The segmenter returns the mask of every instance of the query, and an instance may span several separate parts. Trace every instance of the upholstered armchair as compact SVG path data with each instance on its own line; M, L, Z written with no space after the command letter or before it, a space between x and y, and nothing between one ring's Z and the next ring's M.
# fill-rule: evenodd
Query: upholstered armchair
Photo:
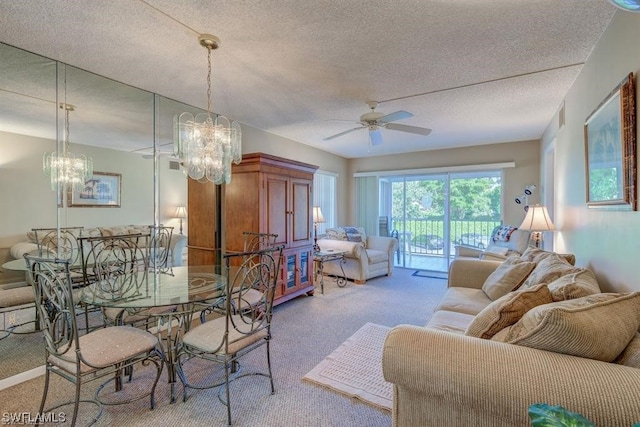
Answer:
M484 250L468 246L460 245L455 246L455 257L466 257L500 261L511 255L520 255L525 251L528 246L530 238L530 231L526 230L521 230L514 227L504 225L495 228L491 235L488 246Z
M363 229L358 227L340 227L327 230L326 237L317 241L321 251L345 251L345 261L342 265L346 278L358 284L363 284L369 279L380 276L388 276L392 274L394 261L393 256L398 244L397 239L391 237L371 236L366 236ZM340 263L327 263L324 267L324 274L342 276L342 271Z

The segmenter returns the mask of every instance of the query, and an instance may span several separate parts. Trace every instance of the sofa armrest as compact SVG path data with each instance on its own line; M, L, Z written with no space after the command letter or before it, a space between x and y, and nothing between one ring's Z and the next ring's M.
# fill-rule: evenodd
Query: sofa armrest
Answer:
M501 261L486 260L482 260L470 258L456 258L450 263L447 287L463 287L481 289L489 275L501 264Z
M598 425L632 425L640 420L640 369L487 340L417 326L401 325L392 329L386 338L382 361L384 378L394 384L394 403L393 412L394 426L433 425L529 425L528 407L536 402L562 406L567 409L581 414Z
M171 266L182 266L182 253L187 244L187 236L183 234L172 234L171 239L169 244L171 261Z
M340 240L326 239L322 239L317 242L321 250L325 251L329 250L340 251L346 251L345 257L350 258L354 258L359 259L367 265L368 264L368 260L365 249L361 243L357 242L344 241Z

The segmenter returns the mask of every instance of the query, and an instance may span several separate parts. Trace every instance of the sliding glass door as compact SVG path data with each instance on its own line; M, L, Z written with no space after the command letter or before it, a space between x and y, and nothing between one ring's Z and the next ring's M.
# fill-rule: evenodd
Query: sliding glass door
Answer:
M381 178L379 182L380 205L379 209L381 221L386 221L390 217L389 226L390 234L399 237L399 246L395 261L397 266L444 273L448 271L449 264L455 253L455 245L464 245L484 249L488 244L491 232L500 223L502 200L502 172L498 171L463 172L436 174L395 176Z

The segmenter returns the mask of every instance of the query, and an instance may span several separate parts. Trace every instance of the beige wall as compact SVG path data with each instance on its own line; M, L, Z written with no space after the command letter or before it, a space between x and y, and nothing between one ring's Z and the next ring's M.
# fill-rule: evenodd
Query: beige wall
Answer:
M42 153L55 151L55 142L50 140L0 132L0 198L3 207L0 225L0 248L7 248L17 242L24 240L26 231L36 227L55 227L59 213L61 226L72 226L83 225L87 227L129 224L150 224L154 222L153 177L153 161L140 156L120 151L84 146L78 148L71 146L72 151L89 156L94 160L94 171L122 173L121 208L80 208L56 209L56 193L50 189L48 178L42 174ZM253 128L243 125L243 152L262 152L316 165L321 169L338 174L338 206L346 204L347 160L338 156ZM177 205L186 203L187 180L181 171L169 169L169 160L163 156L159 163L159 222L174 227L178 231L179 221L173 217ZM187 234L188 221L184 222L184 233ZM340 212L340 220L347 213Z
M553 143L555 147L555 199L556 225L560 231L555 233L555 250L576 253L577 265L589 267L595 272L603 289L617 291L640 290L640 264L638 260L640 252L640 213L619 211L588 209L586 205L586 181L585 177L583 124L588 116L629 72L638 73L640 69L640 14L618 11L584 66L565 99L565 110L566 124L558 131L558 118L554 117L543 136L541 151L545 151ZM636 87L636 107L638 104L638 91Z
M242 124L243 140L243 153L261 152L318 166L320 170L338 173L337 188L338 224L344 224L348 217L348 211L341 208L348 205L348 194L347 190L352 178L348 171L348 163L347 159L323 151L298 142L253 128Z
M525 185L532 184L539 185L540 151L539 141L526 141L453 149L436 150L405 154L353 159L349 160L349 186L347 191L349 196L349 216L347 220L350 225L355 219L355 181L352 177L355 172L363 172L414 169L440 167L448 167L509 162L515 162L516 168L508 168L504 170L504 185L503 218L504 223L519 225L524 217L523 207L514 203L514 198L522 192ZM531 196L530 203L539 203L537 191Z

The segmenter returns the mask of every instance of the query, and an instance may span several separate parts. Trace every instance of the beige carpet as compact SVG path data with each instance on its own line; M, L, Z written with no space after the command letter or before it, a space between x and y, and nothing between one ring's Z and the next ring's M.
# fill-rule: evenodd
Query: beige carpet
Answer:
M390 328L372 323L367 323L308 373L302 379L315 383L351 397L356 398L382 409L392 410L392 384L384 380L382 370L382 356L384 341Z

